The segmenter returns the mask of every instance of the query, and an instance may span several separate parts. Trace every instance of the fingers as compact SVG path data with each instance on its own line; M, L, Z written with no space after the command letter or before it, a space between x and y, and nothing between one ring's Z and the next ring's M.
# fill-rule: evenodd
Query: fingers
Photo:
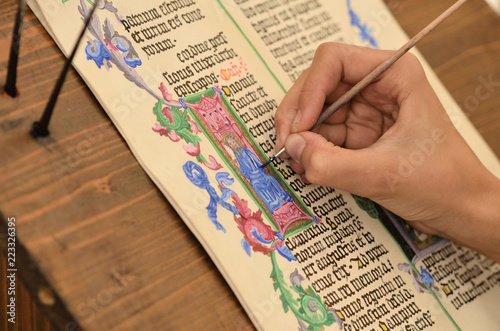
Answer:
M275 124L277 135L276 148L276 152L283 148L285 139L290 134L291 128L298 111L297 105L301 87L307 76L308 70L305 70L290 89L281 102L279 106L275 115ZM288 156L284 155L281 157L285 158Z
M303 175L307 181L316 184L325 185L368 197L373 193L370 190L375 177L371 172L373 168L372 164L376 158L374 148L368 148L354 151L342 148L329 142L323 137L312 132L304 132L297 134L291 134L286 140L285 145L287 152L294 160L298 164L294 164L294 170Z
M328 141L332 143L337 146L344 146L346 142L347 125L343 124L331 124L323 123L313 130L315 132L322 136Z
M291 126L295 132L308 130L313 126L321 111L325 102L332 94L336 94L336 99L346 92L350 87L358 82L371 71L392 54L392 51L381 51L352 46L330 43L320 45L317 50L311 66L307 73L296 83L299 87L294 86L292 93L299 93L299 97L295 96L291 98L296 104L292 109L296 111L297 115ZM337 91L340 82L343 82L342 91Z
M275 120L278 137L276 150L280 150L289 134L309 130L315 123L324 107L325 103L331 103L347 92L350 88L391 55L393 51L383 51L332 43L320 45L316 53L311 67L300 76L283 100L278 108ZM411 57L406 55L387 72L382 75L373 86L366 88L363 93L367 102L372 103L374 107L388 114L393 113L398 110L397 104L403 87L411 85L409 81L413 81L415 63L405 58ZM345 106L331 117L327 122L333 124L339 124L345 121L349 107ZM391 79L382 79L389 74Z

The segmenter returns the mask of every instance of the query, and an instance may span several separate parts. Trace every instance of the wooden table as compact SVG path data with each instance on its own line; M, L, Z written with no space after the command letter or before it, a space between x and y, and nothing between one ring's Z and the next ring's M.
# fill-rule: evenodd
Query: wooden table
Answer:
M18 323L14 326L6 322L4 311L0 316L0 329L78 330L79 326L87 330L238 330L253 329L248 317L205 252L166 200L141 168L103 110L75 71L70 71L56 108L51 137L36 141L28 134L31 125L41 114L64 60L63 56L33 14L28 10L21 45L18 84L21 94L17 99L3 98L0 102L0 226L2 253L2 283L5 278L5 236L8 217L15 217L17 238L18 296ZM481 0L470 0L464 7L422 42L419 48L459 104L474 94L481 77L500 81L500 18ZM452 4L455 0L386 0L400 23L409 35L414 35L432 18ZM496 154L500 157L500 87L486 99L480 101L478 107L467 107L467 115ZM17 0L5 0L0 6L0 82L5 81L10 40ZM5 286L1 285L0 296L3 303L6 299Z

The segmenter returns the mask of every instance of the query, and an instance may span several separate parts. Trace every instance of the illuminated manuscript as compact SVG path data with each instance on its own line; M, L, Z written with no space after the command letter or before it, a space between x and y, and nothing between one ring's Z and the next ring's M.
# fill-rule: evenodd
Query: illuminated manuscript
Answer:
M418 232L401 219L367 199L334 189L304 183L293 171L288 161L279 160L265 169L259 167L275 152L274 114L286 91L311 62L317 47L324 42L339 42L384 49L399 48L407 39L382 1L340 0L148 0L144 1L101 1L92 20L74 65L109 115L142 166L208 252L240 301L256 328L266 330L390 330L495 329L500 323L500 315L496 313L500 291L500 266L460 245ZM64 52L68 53L95 0L31 1L30 6ZM500 170L498 162L424 61L428 76L459 130L489 169L498 175Z

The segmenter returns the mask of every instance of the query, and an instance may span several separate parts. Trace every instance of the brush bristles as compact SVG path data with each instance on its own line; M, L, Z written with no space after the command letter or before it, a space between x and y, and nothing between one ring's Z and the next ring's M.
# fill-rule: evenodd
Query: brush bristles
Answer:
M264 168L266 167L273 162L276 158L276 156L273 156L273 157L269 159L270 160L260 166L260 168Z

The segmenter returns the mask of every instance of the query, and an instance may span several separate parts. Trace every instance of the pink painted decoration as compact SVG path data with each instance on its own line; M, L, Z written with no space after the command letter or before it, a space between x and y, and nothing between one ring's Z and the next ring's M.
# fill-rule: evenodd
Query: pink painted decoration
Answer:
M209 155L209 162L211 162L207 164L206 162L202 161L203 164L210 169L216 171L222 168L222 164L221 166L212 155Z
M248 201L241 200L236 194L232 194L233 203L240 213L238 218L235 214L234 219L237 224L238 228L244 235L248 243L252 248L253 251L266 254L277 249L274 246L270 247L263 244L255 237L252 231L255 231L263 240L270 241L274 240L275 236L275 233L269 225L265 224L262 220L262 214L261 209L254 213L253 213L248 206Z
M183 147L189 155L194 156L198 156L200 152L200 145L198 142L196 148L191 142L186 145L184 143Z
M171 141L176 142L180 141L182 139L177 135L176 131L173 130L168 133L168 137L169 137Z
M162 95L165 101L171 101L172 99L172 94L168 92L168 90L166 86L161 81L159 89L162 93Z
M162 126L158 123L155 123L155 127L152 128L154 132L161 134L159 135L162 136L167 135L169 133L168 128Z
M197 125L194 121L190 120L188 120L189 124L191 125L191 129L193 133L193 134L197 134L201 132L201 129L200 131Z
M107 45L108 49L114 52L119 52L119 49L114 46L108 39L104 39L105 43L106 41L106 47Z

